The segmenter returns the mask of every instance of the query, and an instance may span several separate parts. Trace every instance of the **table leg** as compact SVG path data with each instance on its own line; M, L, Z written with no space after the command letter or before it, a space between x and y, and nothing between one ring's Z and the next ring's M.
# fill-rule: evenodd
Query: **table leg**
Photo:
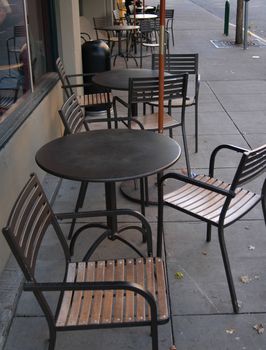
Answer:
M115 210L116 208L116 189L115 182L106 182L105 185L105 194L106 206L106 210ZM116 217L107 217L107 225L111 230L113 236L117 231L117 221Z

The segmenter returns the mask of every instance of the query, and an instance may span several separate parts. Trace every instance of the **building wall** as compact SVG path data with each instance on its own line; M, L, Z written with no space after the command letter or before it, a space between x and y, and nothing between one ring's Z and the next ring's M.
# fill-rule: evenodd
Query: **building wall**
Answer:
M42 101L10 140L0 152L0 162L1 166L0 179L0 227L6 225L7 219L13 204L19 192L29 177L30 172L36 172L42 181L45 173L35 164L35 153L42 145L55 138L62 135L63 129L58 114L58 110L61 106L63 102L63 98L61 86L59 82ZM0 235L0 273L6 262L10 252L2 235Z

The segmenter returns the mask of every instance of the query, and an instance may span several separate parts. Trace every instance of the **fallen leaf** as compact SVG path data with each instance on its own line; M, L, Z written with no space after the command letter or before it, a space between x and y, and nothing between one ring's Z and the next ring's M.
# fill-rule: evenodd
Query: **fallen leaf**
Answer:
M236 330L232 328L230 329L226 329L226 333L231 335L237 332L236 331Z
M205 255L206 257L207 253L206 251L202 251L202 255Z
M249 244L248 249L252 251L255 250L255 246L251 245L250 246Z
M259 59L261 57L259 56L255 55L251 57L254 59Z
M176 279L182 279L184 276L185 275L181 272L176 272L175 275Z
M239 279L240 281L241 282L244 284L247 284L251 282L252 280L249 276L245 275L242 276L241 275Z
M257 324L253 326L253 330L254 328L256 330L258 334L263 334L264 332L264 328L263 324L259 323L261 324Z

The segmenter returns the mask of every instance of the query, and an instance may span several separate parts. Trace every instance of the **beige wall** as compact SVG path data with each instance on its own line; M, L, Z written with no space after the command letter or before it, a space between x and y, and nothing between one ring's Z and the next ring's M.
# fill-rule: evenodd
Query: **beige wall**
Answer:
M41 146L50 140L62 135L63 129L58 114L58 110L61 106L63 101L62 90L59 82L46 97L42 101L28 119L24 123L0 152L0 162L1 166L0 177L0 225L1 229L5 225L12 206L19 192L27 180L31 172L36 172L42 181L44 175L43 171L39 169L35 162L35 153ZM9 250L3 237L0 234L0 273L6 262L9 255Z

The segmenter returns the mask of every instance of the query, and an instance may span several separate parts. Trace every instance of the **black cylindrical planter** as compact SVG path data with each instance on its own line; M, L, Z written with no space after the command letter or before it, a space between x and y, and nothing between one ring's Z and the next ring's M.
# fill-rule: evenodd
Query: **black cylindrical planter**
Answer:
M102 40L94 40L85 42L82 46L82 54L83 72L84 74L89 73L96 73L106 71L111 69L111 55L109 46ZM106 92L106 89L104 89L95 85L91 82L91 76L87 77L85 75L84 79L84 83L91 85L84 87L84 93L87 94L95 93ZM85 108L91 110L100 110L93 108Z

